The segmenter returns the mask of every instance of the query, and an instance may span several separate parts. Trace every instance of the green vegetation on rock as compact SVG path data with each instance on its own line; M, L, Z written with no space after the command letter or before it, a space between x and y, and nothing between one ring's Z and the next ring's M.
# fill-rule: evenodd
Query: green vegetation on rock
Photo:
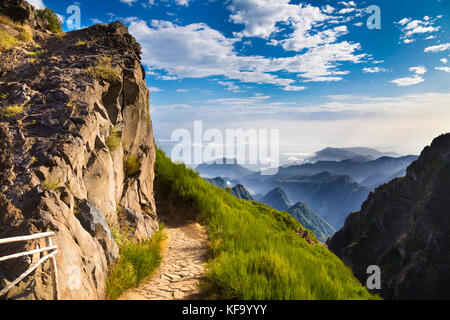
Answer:
M159 231L154 234L152 238L142 242L137 242L129 240L125 241L117 241L120 247L120 260L110 273L107 282L107 298L113 300L117 299L127 290L137 286L149 277L153 275L162 260L162 244L166 237L164 231L164 227L161 225Z
M211 185L200 177L196 172L188 168L183 164L175 164L158 148L156 160L156 185L163 198L169 201L177 208L199 212L201 221L207 225L212 247L212 255L208 265L207 280L204 285L204 289L211 298L252 300L267 299L271 300L298 299L376 299L360 283L353 275L350 269L332 253L319 244L312 233L304 228L286 212L280 212L260 203L242 200L232 196L226 191Z
M131 155L124 157L124 169L127 176L131 176L138 172L141 166L141 163L137 156Z
M12 117L22 113L24 110L22 106L13 105L15 106L10 106L5 108L0 111L1 116L4 117Z
M62 24L58 17L53 10L49 9L50 8L46 8L42 10L36 10L36 16L44 20L46 25L46 28L50 31L55 34L62 34L63 32L62 28Z
M105 57L97 61L95 65L88 68L87 70L87 74L88 74L99 81L113 82L117 80L120 76L118 71L112 66L112 59L108 57Z
M111 153L113 152L120 146L121 142L121 132L119 131L114 127L111 132L109 136L106 139L106 145Z

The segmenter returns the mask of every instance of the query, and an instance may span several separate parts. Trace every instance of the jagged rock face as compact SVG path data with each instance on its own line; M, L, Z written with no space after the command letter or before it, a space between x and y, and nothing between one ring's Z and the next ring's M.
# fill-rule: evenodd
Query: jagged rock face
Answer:
M79 205L88 201L102 214L109 225L101 224L108 238L109 226L120 226L117 208L126 208L145 218L134 233L135 238L146 239L158 228L153 191L155 148L148 103L149 93L145 83L145 74L140 62L140 47L121 22L66 33L64 36L55 36L33 28L34 42L24 43L0 53L0 163L0 239L49 231L56 231L54 242L60 249L57 259L60 281L60 294L62 299L105 299L105 285L108 269L115 260L114 255L117 251L114 243L105 243L100 236L84 228L75 215L80 212ZM50 263L46 263L7 295L8 299L53 299ZM13 280L40 258L35 256L30 259L18 259L0 265L0 287ZM1 245L0 250L1 256L44 245L43 240L12 245ZM89 67L101 65L100 61L109 66L105 71L112 72L112 77L93 76L87 72ZM1 1L0 13L6 15L8 4L22 3L24 11L33 9L23 1ZM124 165L131 158L137 168L128 172ZM27 20L31 26L37 25L30 20L34 15L29 12ZM19 111L9 114L5 111L17 106ZM30 60L30 53L37 51L41 53ZM75 276L80 285L73 285ZM110 250L113 256L107 256Z
M376 189L362 206L361 212L351 214L347 219L344 227L328 243L329 248L350 265L359 280L365 284L367 277L366 270L369 265L378 265L381 269L381 295L388 299L450 299L450 196L450 132L435 139L431 145L425 148L419 159L408 168L406 177L397 179Z

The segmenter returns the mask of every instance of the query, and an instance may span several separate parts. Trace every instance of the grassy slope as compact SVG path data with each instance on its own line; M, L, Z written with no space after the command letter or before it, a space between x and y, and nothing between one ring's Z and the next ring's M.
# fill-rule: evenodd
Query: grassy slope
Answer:
M279 212L259 203L242 200L232 196L222 189L213 186L204 180L195 172L182 164L176 165L159 149L156 161L156 182L164 196L178 207L189 207L199 212L200 217L207 226L212 244L212 257L209 263L208 282L205 288L213 298L226 299L284 299L375 299L354 277L350 269L343 264L335 255L317 243L312 233L306 230L293 218L287 213ZM298 234L308 235L309 242Z

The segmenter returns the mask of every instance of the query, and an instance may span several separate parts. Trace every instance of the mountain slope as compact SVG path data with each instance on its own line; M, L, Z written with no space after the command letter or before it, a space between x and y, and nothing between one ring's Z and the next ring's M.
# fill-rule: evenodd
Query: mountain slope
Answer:
M329 248L350 265L359 279L365 282L367 266L374 264L380 266L382 273L382 285L381 294L388 299L450 299L449 282L450 284L450 199L449 195L450 185L450 132L435 139L430 146L425 148L418 159L408 167L406 177L397 179L376 189L363 205L360 212L351 214L347 219L344 227L328 242Z
M280 212L259 203L241 200L218 188L211 185L200 177L195 171L187 169L185 165L174 165L162 151L157 150L156 171L157 198L161 198L178 214L197 213L202 221L207 224L212 247L212 255L208 265L209 270L207 291L211 297L222 299L373 299L353 276L348 268L328 250L317 242L311 232L306 230L286 212Z
M292 205L286 194L282 189L278 187L268 193L259 201L271 207L280 211L287 211Z
M337 231L318 215L311 210L306 203L299 202L287 210L295 219L296 219L307 229L311 230L319 241L326 242L328 238L332 236Z
M248 191L243 185L239 184L237 185L231 189L231 194L235 196L240 199L252 201L254 201L254 199Z
M224 189L226 189L228 186L227 182L221 177L215 177L217 178L205 179L205 180L209 182L211 184L217 187Z
M240 178L244 185L255 193L265 193L275 188L279 187L285 191L289 199L295 202L307 202L311 209L335 228L338 229L342 227L347 216L352 211L359 210L361 205L368 195L370 190L354 181L350 176L338 175L327 172L323 172L319 174L311 176L302 176L285 179L278 179L276 177L263 177L254 175Z

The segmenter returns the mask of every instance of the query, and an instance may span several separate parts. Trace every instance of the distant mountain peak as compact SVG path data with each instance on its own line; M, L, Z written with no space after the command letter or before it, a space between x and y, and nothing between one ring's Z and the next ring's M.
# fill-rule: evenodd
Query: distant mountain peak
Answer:
M288 197L286 193L282 188L278 187L271 191L266 194L260 201L278 210L282 211L286 211L292 204Z
M375 160L383 156L394 157L401 157L397 153L391 152L381 152L375 149L365 147L361 147L339 148L328 147L324 149L319 151L312 157L305 159L309 162L328 161L341 161L345 160L366 161Z

